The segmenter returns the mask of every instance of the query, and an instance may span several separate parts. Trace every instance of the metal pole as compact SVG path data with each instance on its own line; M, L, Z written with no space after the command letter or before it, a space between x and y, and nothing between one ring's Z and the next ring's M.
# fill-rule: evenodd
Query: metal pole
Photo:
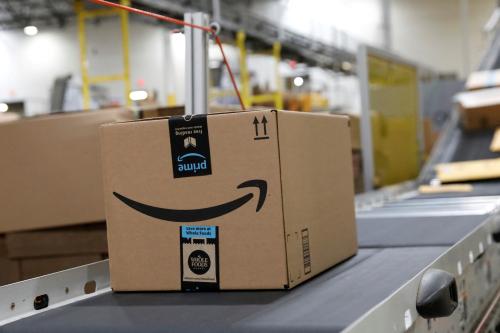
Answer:
M216 22L220 22L221 20L221 11L220 0L212 0L212 10L213 20Z
M469 0L460 0L461 20L462 49L463 73L464 78L469 74L470 70L470 50L469 43L470 39L469 28Z
M185 115L204 114L208 113L208 40L207 33L198 29L194 29L186 26L185 29L186 51L185 60L186 73L185 84ZM183 18L186 22L202 26L209 26L209 18L207 14L201 13L186 13Z
M129 23L128 12L123 10L119 12L120 18L121 29L122 45L123 77L124 85L124 91L125 105L130 106L132 105L132 100L128 97L131 90L130 73L129 47ZM126 6L130 6L130 0L121 0L120 3Z
M382 18L383 36L383 40L384 46L386 50L390 50L392 49L392 45L391 12L391 5L390 0L382 0Z
M369 191L373 190L374 169L372 137L369 87L368 64L367 50L366 46L360 45L358 49L357 58L357 71L360 88L361 102L361 108L360 123L361 133L362 153L363 171L364 185L365 191Z
M75 8L77 15L78 36L79 40L80 52L80 66L82 78L82 89L83 109L86 110L90 109L90 87L88 69L87 46L85 26L85 22L86 18L84 14L85 9L82 1L75 1Z

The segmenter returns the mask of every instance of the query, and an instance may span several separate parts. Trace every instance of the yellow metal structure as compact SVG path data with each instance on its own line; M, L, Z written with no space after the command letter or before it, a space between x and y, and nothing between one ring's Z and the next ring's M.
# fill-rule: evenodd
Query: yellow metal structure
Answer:
M281 78L279 71L279 66L281 59L281 43L278 41L274 42L272 51L272 55L275 61L275 69L276 91L265 94L253 95L251 90L250 77L247 64L247 53L245 44L246 36L242 30L237 33L236 43L240 53L240 70L241 96L246 107L258 104L273 103L276 109L283 109L283 94Z
M418 174L421 161L418 130L419 126L418 75L416 67L408 65L371 54L368 54L368 71L370 91L371 118L375 177L374 186L384 186L415 178Z
M131 106L131 101L129 95L131 89L130 76L129 53L129 39L128 12L117 9L86 9L82 0L75 0L75 9L77 16L78 33L80 49L80 64L82 76L82 83L83 105L84 109L89 109L91 100L90 91L90 84L105 83L119 81L123 81L124 85L124 96L127 106ZM87 51L87 45L86 24L87 20L99 17L104 17L107 16L117 16L120 18L121 34L123 71L121 73L112 75L90 76L89 71ZM130 6L130 0L120 0L120 4Z

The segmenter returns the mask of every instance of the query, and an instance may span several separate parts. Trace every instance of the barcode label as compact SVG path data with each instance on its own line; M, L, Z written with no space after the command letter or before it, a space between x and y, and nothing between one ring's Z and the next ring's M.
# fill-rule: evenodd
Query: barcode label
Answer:
M309 274L311 271L311 260L310 251L309 238L309 234L308 229L304 229L301 231L302 241L303 256L304 268L304 274Z

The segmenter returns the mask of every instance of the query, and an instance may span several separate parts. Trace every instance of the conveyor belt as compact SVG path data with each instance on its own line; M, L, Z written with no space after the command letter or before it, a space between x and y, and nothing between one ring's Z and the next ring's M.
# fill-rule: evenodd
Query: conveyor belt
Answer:
M478 216L438 217L412 217L372 218L362 218L357 220L358 230L359 246L362 248L379 248L413 246L451 246L478 227L487 217L480 215ZM441 232L436 232L436 230L441 230Z
M29 332L45 333L74 332L236 332L339 332L349 327L350 332L428 332L469 332L491 296L488 288L497 288L500 283L500 252L492 237L494 209L490 209L484 197L500 196L500 181L474 183L474 190L468 193L420 194L406 200L380 205L379 199L367 200L367 205L363 204L357 220L360 249L357 255L311 280L289 291L268 291L201 293L117 293L107 292L43 312L0 326L0 333ZM452 114L444 134L419 178L419 183L427 183L436 176L432 168L438 163L500 157L488 149L493 132L466 133L459 127L457 114ZM415 305L417 291L423 274L430 267L444 270L456 277L460 298L459 307L450 318L425 321L417 312ZM492 68L499 63L500 39L498 34L488 54L483 58L482 70ZM36 292L46 292L44 286L31 283ZM441 205L436 203L445 198L451 199ZM19 307L10 307L14 313Z
M492 140L494 131L492 130L486 130L478 132L465 132L460 129L458 136L458 141L457 146L452 158L452 161L464 161L484 159L496 158L500 157L500 153L491 152L489 148Z
M226 292L214 293L109 293L53 310L19 321L12 323L0 328L0 333L29 332L39 333L118 332L182 332L186 333L213 332L339 332L376 305L385 299L446 250L446 247L427 247L368 250L360 250L357 256L312 280L290 291Z

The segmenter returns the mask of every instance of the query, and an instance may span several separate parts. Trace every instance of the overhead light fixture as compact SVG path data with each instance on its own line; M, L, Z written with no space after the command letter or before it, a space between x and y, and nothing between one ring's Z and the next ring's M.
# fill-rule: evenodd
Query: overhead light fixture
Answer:
M7 112L9 108L8 104L4 103L0 103L0 112Z
M144 100L148 98L148 92L143 90L138 90L134 91L131 91L129 95L129 98L133 101L140 101Z
M352 63L345 61L343 62L342 62L341 66L342 70L347 71L351 71L353 66L352 67Z
M301 77L295 77L293 81L294 85L297 87L301 87L303 85L304 81L305 80Z
M24 28L24 33L28 36L34 36L38 34L38 28L36 26L30 25L25 27Z

